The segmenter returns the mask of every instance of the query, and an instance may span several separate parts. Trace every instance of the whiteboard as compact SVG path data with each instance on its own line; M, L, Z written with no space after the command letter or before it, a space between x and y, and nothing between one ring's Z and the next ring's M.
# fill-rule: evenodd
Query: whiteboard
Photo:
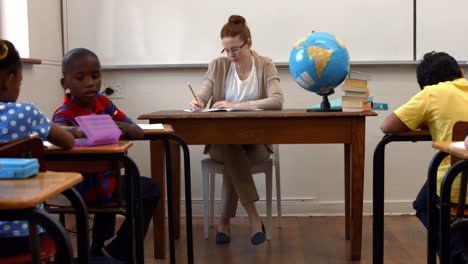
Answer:
M468 28L466 24L466 17L468 6L468 1L464 0L451 0L445 4L445 3L438 0L422 0L417 2L417 17L416 21L417 25L416 33L417 39L417 52L416 59L421 59L425 53L432 51L443 51L448 53L453 56L456 60L468 60Z
M244 16L251 31L254 50L278 63L288 62L290 52L296 41L314 31L329 32L342 40L347 46L351 61L407 61L413 59L413 3L408 0L306 0L200 0L196 1L190 0L64 0L65 50L81 47L89 48L97 53L103 65L150 65L183 64L204 64L221 55L222 45L218 34L230 15L237 14Z

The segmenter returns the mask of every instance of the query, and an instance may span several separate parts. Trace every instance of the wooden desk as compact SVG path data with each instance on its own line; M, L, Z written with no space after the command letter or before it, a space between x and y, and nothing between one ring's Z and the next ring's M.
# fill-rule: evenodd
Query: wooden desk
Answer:
M78 173L52 172L47 172L43 173L39 173L35 176L25 179L14 179L0 180L0 209L1 211L0 218L6 220L26 219L33 224L39 224L45 228L48 233L52 236L58 249L58 254L62 256L62 261L67 260L71 262L72 254L70 241L63 227L54 219L49 216L42 210L35 209L35 206L44 202L48 199L57 195L60 193L69 191L73 186L82 181L82 176ZM38 259L37 250L33 258ZM37 235L32 235L32 239L37 239ZM87 261L87 255L81 257L86 258L85 264ZM87 229L87 223L83 228ZM85 209L86 219L87 222L87 214Z
M362 222L365 137L365 117L370 116L377 116L373 111L356 113L340 112L319 113L307 112L302 110L275 110L252 112L240 112L188 113L180 110L168 111L162 111L141 115L137 119L145 119L153 123L163 123L172 125L175 132L189 144L310 144L321 144L325 143L344 144L345 154L345 197L346 238L351 240L351 260L359 260L361 256ZM152 178L159 182L163 182L164 171L161 166L163 159L155 153L163 153L161 145L151 143ZM172 151L172 163L178 166L179 153ZM164 247L160 247L156 258L165 258ZM173 199L176 205L180 203L180 198L175 195ZM174 177L177 182L179 178L178 171L174 169ZM164 230L157 226L160 230L159 234L164 234ZM163 211L159 215L163 222ZM160 235L159 241L163 240L164 236Z
M385 174L384 176L385 168L385 149L386 145L392 142L407 142L430 141L432 140L429 130L422 130L420 131L413 131L404 133L384 135L380 142L377 145L374 152L373 161L373 264L383 264L384 250L383 243L384 245L384 208Z
M54 146L49 147L45 151L46 166L48 170L57 171L69 171L71 170L83 173L93 173L107 170L123 163L125 169L126 193L125 213L128 218L133 219L134 226L132 226L134 239L132 248L136 259L135 263L144 263L144 255L143 236L142 219L141 188L139 180L140 175L137 167L131 158L126 155L126 151L134 144L129 141L120 141L116 144L88 147L77 147L69 150L65 150Z

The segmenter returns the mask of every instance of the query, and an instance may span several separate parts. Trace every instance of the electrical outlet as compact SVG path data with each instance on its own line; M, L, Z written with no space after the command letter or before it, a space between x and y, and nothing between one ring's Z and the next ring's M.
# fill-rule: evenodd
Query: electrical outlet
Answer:
M123 81L114 81L116 80L109 82L104 85L103 92L104 95L111 99L117 99L124 98L123 85ZM113 92L112 94L108 94L105 92L107 88L109 88L113 90Z

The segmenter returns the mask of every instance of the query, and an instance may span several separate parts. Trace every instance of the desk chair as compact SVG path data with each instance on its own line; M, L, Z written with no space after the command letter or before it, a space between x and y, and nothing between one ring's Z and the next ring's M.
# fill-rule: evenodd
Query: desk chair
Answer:
M465 202L468 173L468 161L451 154L451 166L446 173L442 182L440 194L440 203L437 202L436 191L437 169L444 158L449 155L449 152L442 150L436 154L432 160L429 168L428 177L429 222L428 243L428 263L436 263L436 243L437 229L434 224L436 221L434 214L436 206L441 208L440 213L440 255L440 263L450 263L450 232L455 229L468 225L468 212L465 208ZM468 131L468 122L458 122L453 126L452 141L463 141ZM457 205L451 204L451 192L453 181L461 171L462 174L459 197Z
M280 169L279 154L279 145L275 144L273 147L273 154L271 158L265 161L253 165L250 172L253 174L265 173L266 189L267 211L266 233L267 239L271 239L272 212L271 214L272 202L272 177L273 165L275 169L277 202L277 209L280 228L282 225L281 200ZM203 194L204 210L204 234L205 238L208 238L208 228L214 224L214 207L215 185L215 178L216 174L223 174L224 167L223 163L218 162L210 158L207 158L201 161L202 173Z

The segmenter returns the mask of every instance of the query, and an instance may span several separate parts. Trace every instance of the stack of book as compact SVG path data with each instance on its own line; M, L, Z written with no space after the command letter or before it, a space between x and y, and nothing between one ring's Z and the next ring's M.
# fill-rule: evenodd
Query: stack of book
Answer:
M369 96L369 89L368 85L369 75L364 73L350 71L341 88L344 92L344 94L342 97L342 106L343 112L359 112L368 111L372 110L372 96Z

